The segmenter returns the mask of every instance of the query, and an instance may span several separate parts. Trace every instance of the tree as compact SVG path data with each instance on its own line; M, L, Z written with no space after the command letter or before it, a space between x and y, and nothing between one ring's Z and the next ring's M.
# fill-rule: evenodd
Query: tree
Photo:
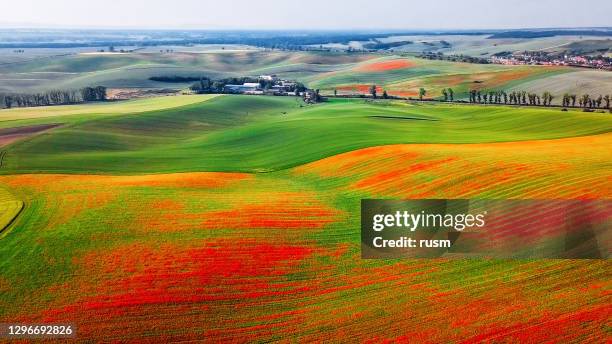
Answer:
M573 94L575 95L571 95L572 103L572 107L575 107L577 98L577 95Z
M334 96L337 96L337 89L334 89Z
M370 93L372 96L372 97L376 99L377 95L377 89L376 85L372 85L370 88Z
M84 87L86 88L81 89L81 95L83 100L86 101L92 101L96 100L96 93L94 88L88 87Z
M446 89L444 89L443 88L442 93L444 97L444 100L445 102L448 101L448 94Z
M600 96L596 99L595 104L596 102L596 107L599 108L601 107L602 102L603 98L602 95L598 95Z
M106 100L106 91L107 91L106 87L102 86L98 86L95 88L96 100L101 101Z
M7 96L4 97L4 104L6 108L10 109L12 106L12 99L13 101L12 97L7 95Z
M605 103L605 107L606 109L610 109L610 97L611 99L610 95L605 95L603 99Z
M305 85L299 82L296 82L296 84L295 88L296 94L298 94L306 91L307 89Z
M214 81L212 85L212 89L217 92L221 92L222 91L224 87L224 83L223 83L219 81Z
M513 92L514 94L514 104L519 105L521 102L520 97L520 93L518 92Z
M388 94L386 90L383 90L383 94L382 95L383 99L388 99Z
M421 101L426 94L426 90L424 88L420 88L419 93L419 98Z
M448 88L448 92L451 103L452 102L454 101L454 92L452 88Z
M592 103L589 95L588 94L584 94L581 98L581 104L584 108L591 107Z
M562 103L563 107L565 107L569 106L570 102L570 95L567 93L566 92L563 96Z
M194 90L193 86L192 89L198 93L206 93L210 92L210 78L200 77L199 83L199 87L198 87Z

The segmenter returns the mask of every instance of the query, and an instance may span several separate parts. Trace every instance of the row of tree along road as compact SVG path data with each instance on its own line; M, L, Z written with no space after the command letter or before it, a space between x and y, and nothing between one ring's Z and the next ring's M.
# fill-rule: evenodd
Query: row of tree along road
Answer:
M502 91L485 91L471 90L469 93L469 103L500 104L543 106L553 106L552 102L555 97L551 93L547 91L541 94L541 95L524 91L513 91L509 93ZM578 106L587 109L610 109L610 101L612 96L608 95L594 97L588 94L580 95L565 93L562 98L561 106L566 107L574 107Z
M469 103L476 104L493 104L539 106L549 107L554 106L552 102L556 97L550 92L546 91L540 94L523 91L511 91L513 92L499 91L471 90L468 93L469 99ZM562 97L561 107L580 107L586 110L591 109L605 109L610 110L612 95L604 95L592 96L588 94L580 95L565 93ZM453 102L457 102L466 103L462 100L455 100L455 91L451 88L444 88L441 92L443 99L424 99L427 93L424 88L420 88L418 94L418 100ZM372 98L379 98L377 85L372 85L369 89L369 93ZM413 99L408 98L389 96L384 89L380 98L387 99ZM337 90L334 90L334 97L343 97L338 95Z

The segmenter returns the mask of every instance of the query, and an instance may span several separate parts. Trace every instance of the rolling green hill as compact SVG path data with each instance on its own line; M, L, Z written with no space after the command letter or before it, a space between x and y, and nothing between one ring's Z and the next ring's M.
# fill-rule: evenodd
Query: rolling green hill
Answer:
M111 54L105 53L75 54L51 57L43 61L37 60L0 64L0 92L34 92L41 90L60 88L76 88L92 85L102 85L113 88L136 87L152 88L161 87L184 87L189 84L169 84L148 80L153 76L198 76L202 75L212 78L235 76L260 75L265 73L282 75L286 77L300 78L318 73L329 72L377 56L360 55L304 53L274 52L255 50L211 52L196 53L186 52L166 54L144 52Z
M130 173L204 171L229 171L258 172L284 169L348 151L372 146L403 143L479 143L561 138L605 133L612 130L612 121L609 116L595 113L563 112L553 109L541 109L483 106L463 106L436 104L412 104L390 101L336 100L312 106L305 106L296 98L284 97L221 96L201 102L172 108L139 113L96 117L69 122L60 127L6 147L7 153L2 173L52 172L71 173ZM61 116L44 119L61 125ZM555 127L548 125L554 121Z

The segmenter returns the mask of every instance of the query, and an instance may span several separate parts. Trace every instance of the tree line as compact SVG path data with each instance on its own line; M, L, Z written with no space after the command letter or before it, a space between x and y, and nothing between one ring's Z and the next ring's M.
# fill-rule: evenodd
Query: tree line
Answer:
M0 93L0 107L6 108L21 107L31 107L40 106L61 105L74 104L91 101L102 101L107 99L106 92L106 87L100 86L95 87L87 87L76 90L53 90L45 92L25 94Z
M416 57L431 60L439 60L443 61L444 60L454 62L462 62L476 64L491 64L490 60L486 58L469 56L465 55L446 55L440 52L424 52Z
M505 91L491 91L469 90L469 99L470 103L490 104L533 105L544 106L552 106L552 101L556 98L550 92L546 91L539 95L539 94L523 91L515 91L508 93ZM610 103L611 95L592 97L591 95L585 94L579 97L575 94L565 93L562 99L562 106L567 107L576 107L578 101L579 107L586 108L601 108L610 109Z
M580 107L587 108L601 108L610 109L610 101L612 97L611 95L606 95L604 96L600 95L596 98L586 94L583 95L578 98L576 94L569 94L567 93L563 95L562 102L563 106L571 106L575 107L577 100Z
M469 90L469 103L482 104L528 105L535 106L552 106L552 102L555 98L550 91L546 91L541 94L532 93L524 91L513 91L509 93L504 91ZM562 107L574 107L578 106L587 109L610 109L612 95L600 95L597 97L593 97L589 94L585 94L579 97L575 94L564 93L562 100ZM455 99L455 91L451 88L444 88L441 92L445 102L453 102ZM369 92L373 98L377 98L377 85L370 85ZM424 88L420 88L418 94L420 100L422 101L427 92ZM389 98L386 90L383 90L382 98L386 99ZM334 95L337 96L337 90L334 90Z

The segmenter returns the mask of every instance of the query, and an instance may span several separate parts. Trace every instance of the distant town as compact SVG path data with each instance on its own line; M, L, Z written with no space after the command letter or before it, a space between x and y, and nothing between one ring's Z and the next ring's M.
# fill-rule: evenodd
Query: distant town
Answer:
M461 55L447 55L440 53L427 52L420 55L418 57L431 60L444 60L456 62L461 62L481 64L523 65L569 66L574 67L596 69L612 71L612 57L600 55L593 56L589 55L573 54L566 53L560 54L537 51L524 51L522 52L503 52L495 54L490 57L477 57Z
M491 62L496 64L513 65L542 65L563 66L567 66L598 69L608 70L612 70L612 57L607 57L601 55L597 56L562 54L553 54L542 52L534 52L526 51L524 52L516 53L498 54L491 57Z

